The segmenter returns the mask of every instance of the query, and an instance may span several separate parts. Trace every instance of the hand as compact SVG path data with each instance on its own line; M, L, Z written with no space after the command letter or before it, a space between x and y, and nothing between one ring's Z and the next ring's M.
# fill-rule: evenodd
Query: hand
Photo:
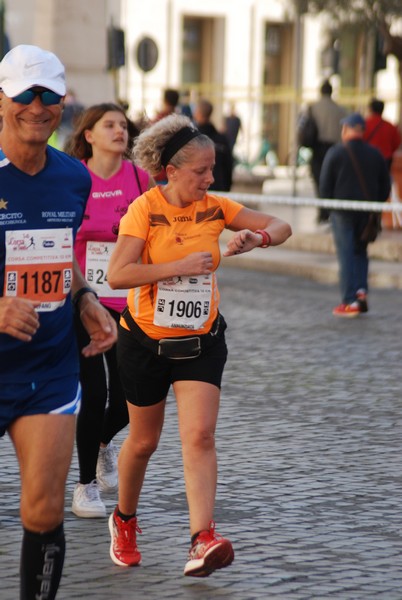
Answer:
M262 239L260 234L257 234L248 229L244 229L237 232L227 244L227 251L222 255L226 257L241 254L249 251L261 245L261 241Z
M208 252L194 252L179 261L179 270L178 275L188 276L195 275L206 275L211 273L213 269L213 263L212 254Z
M79 302L80 316L82 322L91 340L89 344L82 349L82 354L86 357L90 357L107 351L117 342L117 327L115 322L108 311L104 308L92 293L88 293L83 295Z
M40 305L40 301L32 301L16 297L2 297L0 300L0 331L24 342L30 342L40 325L39 320L39 316L35 309Z

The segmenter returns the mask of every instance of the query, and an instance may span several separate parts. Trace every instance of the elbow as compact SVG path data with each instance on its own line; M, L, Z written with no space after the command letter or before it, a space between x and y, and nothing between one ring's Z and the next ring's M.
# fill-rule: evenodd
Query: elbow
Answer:
M290 225L290 224L283 222L282 228L281 229L279 237L278 235L278 240L277 245L284 243L292 234L292 229Z
M271 237L271 246L277 246L285 242L292 234L292 229L290 225L286 222L280 219L275 219L275 228L272 228L271 233L268 228L268 232Z
M111 289L116 290L114 289L119 289L118 282L116 276L113 274L114 273L109 271L107 274L107 282L109 285Z

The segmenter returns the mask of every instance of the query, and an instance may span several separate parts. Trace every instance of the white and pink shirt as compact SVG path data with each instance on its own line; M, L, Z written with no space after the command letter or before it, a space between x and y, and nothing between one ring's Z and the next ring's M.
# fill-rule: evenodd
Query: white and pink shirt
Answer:
M129 205L138 197L147 190L149 183L149 175L142 169L125 160L117 173L108 179L104 179L98 176L87 167L91 177L92 185L81 227L79 228L75 244L75 254L81 270L92 289L97 293L103 305L120 313L126 304L127 290L112 290L108 284L106 276L109 260L116 242L121 217L126 214ZM86 162L82 161L86 167Z

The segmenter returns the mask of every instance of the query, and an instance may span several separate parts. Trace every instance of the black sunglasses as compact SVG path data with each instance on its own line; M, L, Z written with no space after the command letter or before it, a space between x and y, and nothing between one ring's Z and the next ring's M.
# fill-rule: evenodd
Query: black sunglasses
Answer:
M13 102L28 105L32 103L36 96L39 96L41 101L44 106L48 106L60 104L62 96L53 92L48 90L42 91L36 91L29 89L16 96L12 98Z

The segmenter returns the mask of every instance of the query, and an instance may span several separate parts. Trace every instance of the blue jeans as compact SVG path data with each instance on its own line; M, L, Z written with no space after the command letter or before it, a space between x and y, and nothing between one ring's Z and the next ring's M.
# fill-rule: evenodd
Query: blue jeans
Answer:
M356 292L360 289L368 290L368 266L367 243L358 240L368 220L368 214L363 212L341 211L331 211L330 219L336 248L339 266L340 284L340 288L342 303L350 304L356 300Z

